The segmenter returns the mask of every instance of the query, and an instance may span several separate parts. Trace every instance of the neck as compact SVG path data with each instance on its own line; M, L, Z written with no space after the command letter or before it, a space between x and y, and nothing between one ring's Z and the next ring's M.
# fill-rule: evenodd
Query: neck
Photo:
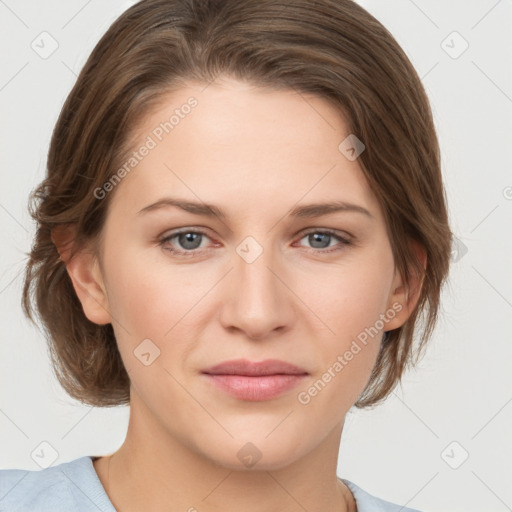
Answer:
M96 460L94 466L110 500L118 512L128 512L144 510L150 512L176 512L202 510L213 512L239 509L248 512L283 512L300 510L331 512L351 512L356 510L354 499L350 491L336 476L337 461L342 425L338 425L322 440L318 446L303 457L288 464L263 464L264 456L252 467L243 469L222 465L201 453L193 446L187 446L154 424L148 424L148 414L137 414L131 407L128 431L124 444L111 456Z

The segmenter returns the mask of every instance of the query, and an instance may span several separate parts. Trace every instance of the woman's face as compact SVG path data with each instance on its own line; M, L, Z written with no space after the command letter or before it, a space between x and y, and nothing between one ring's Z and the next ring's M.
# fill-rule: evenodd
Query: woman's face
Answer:
M361 171L350 138L338 148L350 133L339 113L322 98L288 91L265 91L239 82L227 80L207 86L193 84L168 96L162 107L146 118L138 131L134 158L120 174L121 182L101 189L113 195L103 234L100 264L94 272L105 294L106 311L82 299L87 316L98 323L112 322L119 348L131 381L131 413L144 423L149 435L172 438L197 453L226 467L243 469L252 454L261 469L284 467L320 446L327 439L340 434L345 415L365 387L376 359L383 333L404 323L403 291L394 263L382 213ZM203 372L219 363L241 359L249 361L280 360L301 368L302 377L214 377ZM357 206L337 209L324 207L328 202ZM170 205L171 200L190 204L184 208ZM209 214L205 204L214 206L216 214Z

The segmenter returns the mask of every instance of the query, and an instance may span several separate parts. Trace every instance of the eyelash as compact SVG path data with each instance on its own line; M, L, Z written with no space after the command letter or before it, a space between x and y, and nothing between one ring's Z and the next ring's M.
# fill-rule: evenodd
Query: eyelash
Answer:
M178 256L191 257L198 255L208 249L195 249L186 251L173 248L167 245L171 240L181 234L195 233L211 238L203 231L188 228L190 229L184 229L174 232L160 240L159 245L170 252ZM345 246L352 245L352 242L333 231L328 229L311 229L306 232L303 232L300 240L310 234L317 234L328 235L335 238L340 242L340 246L336 246L332 248L325 249L307 248L308 252L312 252L318 254L322 254L336 252L344 249Z

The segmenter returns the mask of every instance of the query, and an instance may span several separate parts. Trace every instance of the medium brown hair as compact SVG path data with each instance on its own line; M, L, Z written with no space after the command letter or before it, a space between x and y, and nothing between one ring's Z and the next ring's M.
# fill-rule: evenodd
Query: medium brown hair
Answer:
M26 269L23 296L24 311L33 322L35 308L44 325L55 374L68 394L82 402L100 407L129 404L129 379L121 359L111 325L96 325L87 319L51 236L66 226L74 230L73 251L100 238L113 192L99 201L92 192L113 177L130 148L130 134L165 94L190 82L209 83L221 74L264 87L293 90L318 95L339 108L351 131L367 146L358 161L383 211L396 267L406 283L414 272L423 276L422 289L415 309L405 324L384 336L377 362L356 407L367 407L383 400L400 380L405 369L417 362L437 322L441 289L449 268L451 238L440 166L440 153L428 99L415 69L390 33L370 14L351 0L143 0L127 10L114 22L95 47L64 104L53 133L48 156L46 178L32 193L29 210L38 227ZM427 265L425 269L410 246L413 239L426 249ZM424 320L417 346L413 343L416 326Z

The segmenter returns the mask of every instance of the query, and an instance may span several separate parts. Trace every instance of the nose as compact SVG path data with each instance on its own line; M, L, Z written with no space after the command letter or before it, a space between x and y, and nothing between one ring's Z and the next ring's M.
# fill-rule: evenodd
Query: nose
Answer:
M265 248L259 257L250 263L235 253L232 262L234 267L227 277L221 299L221 306L220 321L225 329L233 331L237 330L242 332L252 340L268 338L275 331L283 332L291 327L294 315L293 296L289 275L272 255L270 249Z

